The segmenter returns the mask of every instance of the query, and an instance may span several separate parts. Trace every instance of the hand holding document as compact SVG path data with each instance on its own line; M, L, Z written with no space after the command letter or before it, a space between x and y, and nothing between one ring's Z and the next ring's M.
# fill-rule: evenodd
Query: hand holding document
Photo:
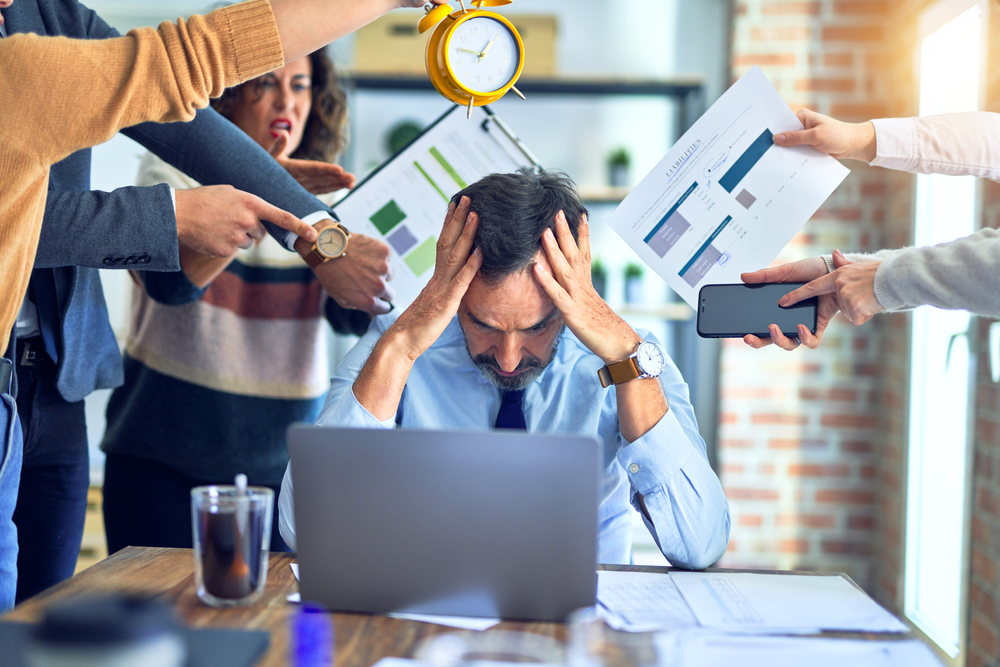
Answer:
M691 307L696 307L698 289L708 283L740 283L739 274L768 265L850 172L837 161L808 147L785 148L773 145L773 134L802 129L801 123L756 66L728 90L686 133L611 215L609 224Z

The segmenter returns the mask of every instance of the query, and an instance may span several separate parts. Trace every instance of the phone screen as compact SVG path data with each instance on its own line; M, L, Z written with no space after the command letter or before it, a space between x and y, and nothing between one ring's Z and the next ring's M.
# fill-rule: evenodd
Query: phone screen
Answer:
M700 289L697 319L697 329L700 336L705 338L728 337L742 337L749 333L763 338L770 336L768 326L775 323L786 336L797 336L797 324L804 324L815 334L818 301L815 297L786 308L778 307L778 299L805 283L769 283L756 285L734 284L706 285Z

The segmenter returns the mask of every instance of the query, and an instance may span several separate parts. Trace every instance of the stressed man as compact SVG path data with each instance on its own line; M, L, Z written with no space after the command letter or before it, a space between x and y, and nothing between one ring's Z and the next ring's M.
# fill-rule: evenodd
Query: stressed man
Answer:
M652 336L631 329L591 287L589 235L585 212L572 182L565 176L524 172L490 175L454 197L438 242L435 273L417 299L402 314L378 317L336 372L318 424L359 428L487 429L492 427L593 435L605 443L599 515L599 561L628 564L631 555L632 527L630 506L637 508L666 558L676 566L698 569L712 565L726 550L730 524L728 506L719 481L709 465L683 379ZM282 535L289 545L295 545L291 468L285 474L280 501Z

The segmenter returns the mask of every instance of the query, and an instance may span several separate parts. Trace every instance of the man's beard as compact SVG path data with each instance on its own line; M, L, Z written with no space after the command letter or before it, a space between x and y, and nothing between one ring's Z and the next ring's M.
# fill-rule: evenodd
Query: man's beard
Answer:
M467 340L465 341L468 354L473 362L484 376L497 387L505 391L516 391L524 389L538 378L553 361L557 353L565 331L564 323L554 341L548 360L543 363L540 359L531 355L524 355L515 370L524 371L515 376L509 377L501 375L498 371L499 367L493 354L485 354L473 355L469 349Z

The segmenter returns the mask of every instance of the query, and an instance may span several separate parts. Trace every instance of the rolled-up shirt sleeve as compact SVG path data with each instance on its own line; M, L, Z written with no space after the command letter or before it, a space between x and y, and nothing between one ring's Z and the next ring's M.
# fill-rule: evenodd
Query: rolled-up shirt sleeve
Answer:
M730 527L729 508L721 483L709 463L704 442L698 432L693 409L688 398L688 388L671 362L660 377L669 406L668 411L652 429L631 443L622 439L617 458L627 475L631 485L631 503L638 510L664 556L675 566L693 569L705 569L721 558L727 549ZM641 493L648 517L644 513L636 495Z

